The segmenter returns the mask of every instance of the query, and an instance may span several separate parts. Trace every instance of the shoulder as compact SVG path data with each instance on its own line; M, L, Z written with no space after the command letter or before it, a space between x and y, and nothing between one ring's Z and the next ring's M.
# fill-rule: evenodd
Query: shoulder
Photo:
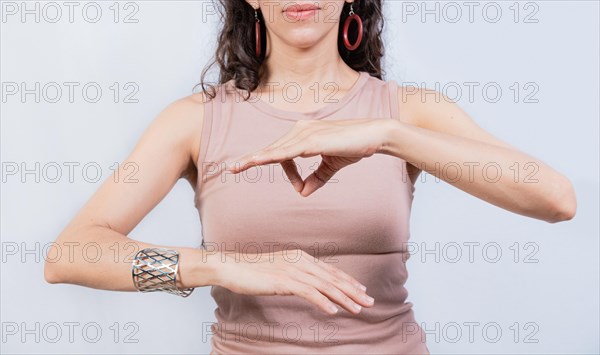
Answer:
M160 127L166 133L174 134L182 140L189 139L194 135L194 131L201 129L204 116L204 108L205 102L204 97L204 93L198 93L177 99L169 103L160 113L153 124Z
M203 112L206 101L206 95L202 92L179 98L169 103L160 115L167 116L172 120L178 120L181 124L188 121L197 122L202 120ZM200 116L198 119L198 113Z
M470 139L511 149L517 149L507 142L495 136L481 127L461 106L445 95L438 91L429 89L421 89L413 87L399 86L397 92L401 120L407 123L429 130Z
M453 112L460 110L457 104L445 95L440 92L435 90L410 86L404 86L398 85L397 93L399 109L401 120L412 125L424 128L432 128L431 124L435 121L434 118L445 117L451 117Z
M450 120L440 119L441 117L450 118L455 117L460 109L455 103L446 96L435 90L427 89L423 89L411 86L397 85L397 101L399 113L399 119L404 123L414 126L431 130L444 130L438 126L444 121L447 125ZM419 174L423 171L418 167L408 163L407 167L409 175L414 186Z
M181 123L182 129L186 130L185 134L187 137L186 141L189 147L191 159L195 163L198 159L204 119L204 108L208 103L208 97L204 92L200 92L179 99L171 103L172 109L182 122Z
M151 123L147 130L151 136L156 137L153 141L164 141L163 146L168 147L174 153L186 155L189 163L186 169L186 174L190 173L196 168L195 163L199 154L200 140L202 133L204 118L204 106L206 105L207 95L202 92L179 98L167 104Z

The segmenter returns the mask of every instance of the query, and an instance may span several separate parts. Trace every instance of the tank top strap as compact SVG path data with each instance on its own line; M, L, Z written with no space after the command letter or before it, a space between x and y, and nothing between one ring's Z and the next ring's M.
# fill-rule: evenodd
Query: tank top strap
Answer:
M395 80L391 80L389 81L388 82L388 89L390 108L391 117L395 119L399 119L400 117L399 107L398 92L398 85L396 81Z
M212 135L215 112L218 110L217 104L218 106L220 88L218 86L216 90L216 96L212 99L204 101L203 119L199 152L197 164L198 174L198 190L203 183L206 170L210 168L206 163L209 147L209 143Z

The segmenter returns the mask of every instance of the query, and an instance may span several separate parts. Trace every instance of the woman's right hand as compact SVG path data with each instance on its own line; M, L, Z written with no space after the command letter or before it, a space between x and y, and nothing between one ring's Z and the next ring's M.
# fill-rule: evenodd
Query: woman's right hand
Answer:
M254 254L218 253L213 255L225 261L219 264L219 285L239 294L252 295L294 295L302 297L314 304L327 314L336 314L338 310L335 304L340 305L350 312L358 314L363 306L371 307L375 301L365 293L366 288L356 280L341 270L314 257L300 249Z

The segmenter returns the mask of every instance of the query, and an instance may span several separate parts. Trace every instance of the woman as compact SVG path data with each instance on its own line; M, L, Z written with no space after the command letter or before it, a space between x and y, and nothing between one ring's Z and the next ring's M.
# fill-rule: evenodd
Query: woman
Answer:
M212 285L218 323L213 326L212 349L216 353L428 353L423 332L417 323L405 290L408 225L416 178L424 170L470 194L512 212L553 223L573 218L577 204L571 182L552 168L484 131L457 105L434 91L413 91L382 79L382 0L287 2L222 0L224 25L219 36L216 60L220 68L220 83L189 96L170 104L148 128L115 177L107 180L55 240L57 249L73 243L95 243L102 248L101 260L92 264L75 255L73 260L45 264L45 279L51 283L70 283L101 289L127 291L165 291L186 297L197 287ZM195 190L195 202L202 222L203 248L199 249L134 242L126 236L181 178L186 178ZM514 179L515 165L524 172L534 164L536 185ZM133 260L114 262L115 249L130 253L132 244L136 248ZM131 166L136 167L136 184L120 183L116 176L127 175Z

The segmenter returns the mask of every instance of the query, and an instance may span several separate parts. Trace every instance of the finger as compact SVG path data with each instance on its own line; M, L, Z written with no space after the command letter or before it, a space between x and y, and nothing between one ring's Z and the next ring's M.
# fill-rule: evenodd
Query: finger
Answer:
M304 184L304 182L301 177L297 169L296 163L292 160L287 160L282 162L281 161L281 166L289 179L295 190L298 192L302 191Z
M303 189L300 193L304 197L308 196L318 189L324 186L333 176L337 171L324 159L316 170L305 180Z
M312 286L308 284L294 280L288 287L294 294L303 298L319 307L324 312L331 315L336 314L339 310L337 306L327 297L320 292Z
M343 292L347 297L351 298L352 303L356 303L370 308L374 303L374 299L365 293L366 288L356 280L341 270L335 267L322 262L321 263L308 265L309 270L308 271L320 279L330 283ZM353 308L354 304L350 304Z
M256 157L258 153L254 153L251 155L246 155L226 163L226 170L233 173L239 173L259 164L255 163L253 157Z
M282 154L277 155L277 152L271 152L263 149L263 150L247 155L243 156L236 161L226 164L229 166L227 170L233 173L239 173L244 171L254 166L265 165L265 164L276 163L280 162L284 160L288 160L293 158L286 159L284 158L278 161L275 157L280 156Z
M326 296L329 300L341 306L348 311L357 315L362 310L362 306L349 297L346 293L341 290L332 283L322 278L316 277L315 275L307 273L301 273L294 276L298 281L305 283L315 288L319 292ZM357 290L356 288L352 287L352 289Z
M364 291L368 288L361 283L353 277L348 274L342 270L319 259L311 254L306 252L301 249L295 249L300 252L304 261L301 265L308 270L317 270L312 272L319 272L318 270L322 269L328 272L336 277L346 280L357 288Z
M374 304L374 299L368 295L363 287L357 286L353 283L341 277L336 276L329 273L322 277L331 277L327 281L331 283L343 292L356 303L361 305L365 307L372 307Z
M285 145L290 145L291 142L302 141L301 135L304 125L297 125L286 134L266 147L252 154L245 155L237 160L235 160L231 163L226 163L226 170L235 173L241 172L253 166L252 164L254 161L254 165L260 165L259 163L252 160L258 158L268 152L276 149Z
M247 154L228 163L226 163L226 170L227 170L233 173L238 173L248 169L253 166L262 165L261 160L265 153L276 148L283 143L291 140L292 138L287 137L287 135L270 145L258 151L251 154Z
M327 271L335 277L340 278L347 281L355 287L363 291L366 291L367 287L365 286L353 277L338 268L316 258L315 266L321 267L323 269Z
M280 163L286 160L291 160L299 156L303 157L312 156L306 153L307 151L306 143L299 141L291 145L288 145L271 150L259 152L250 157L244 158L240 161L240 167L235 171L240 172L247 169L252 166L257 165L263 165L275 163ZM312 155L318 155L313 153Z

